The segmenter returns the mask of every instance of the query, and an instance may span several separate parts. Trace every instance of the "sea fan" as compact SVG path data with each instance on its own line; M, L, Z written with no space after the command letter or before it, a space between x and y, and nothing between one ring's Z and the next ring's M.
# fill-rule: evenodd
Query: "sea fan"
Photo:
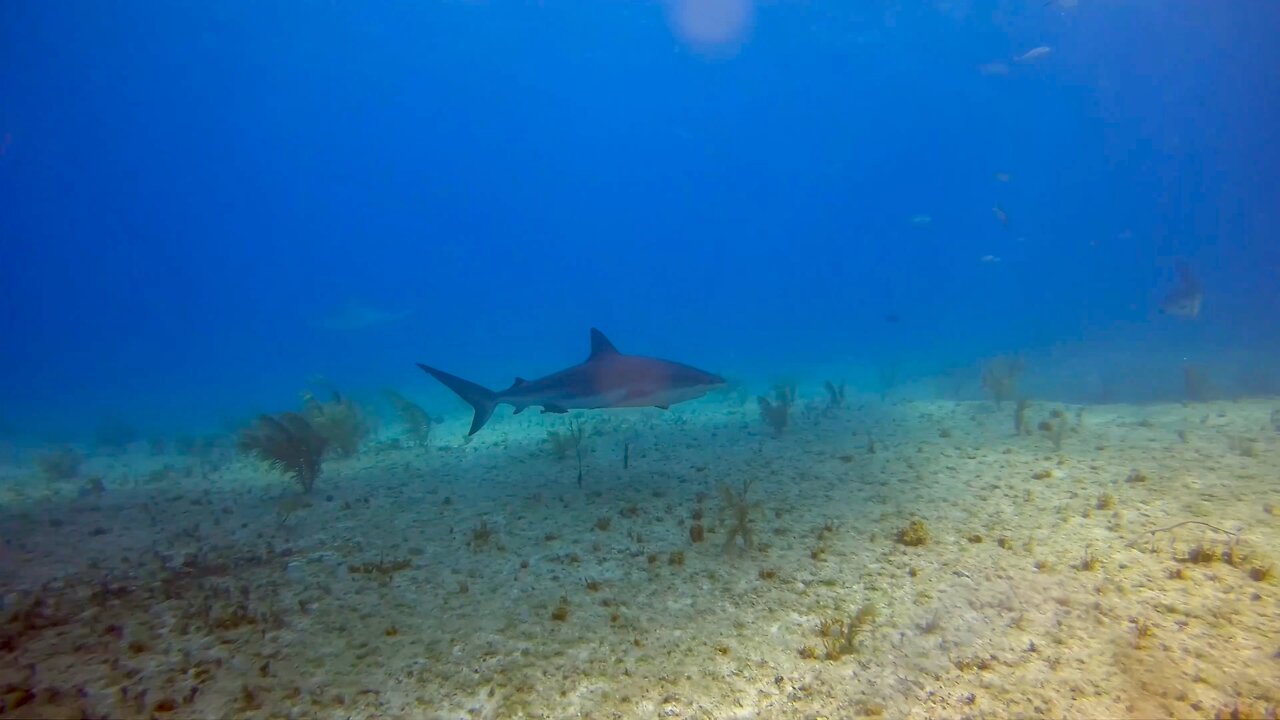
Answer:
M429 415L419 406L393 390L388 389L384 392L396 408L406 429L406 436L412 439L418 444L423 445L427 443L432 426L432 421Z
M356 454L360 445L370 432L370 427L359 407L351 400L340 395L337 391L333 391L333 399L328 402L321 402L308 392L303 396L303 414L306 420L328 443L339 457L350 457Z
M291 475L306 492L310 491L321 471L322 458L328 443L327 439L318 433L305 418L296 413L286 412L274 417L267 415L260 416L255 426L242 430L238 445L241 452L252 455L269 464L272 468Z
M775 435L780 435L789 424L790 411L796 400L796 390L794 386L783 384L776 384L774 390L775 399L771 402L766 396L757 397L762 420L772 429Z
M988 361L982 368L982 385L995 402L998 408L1004 401L1015 399L1018 391L1018 383L1025 369L1025 362L1021 357L999 356Z

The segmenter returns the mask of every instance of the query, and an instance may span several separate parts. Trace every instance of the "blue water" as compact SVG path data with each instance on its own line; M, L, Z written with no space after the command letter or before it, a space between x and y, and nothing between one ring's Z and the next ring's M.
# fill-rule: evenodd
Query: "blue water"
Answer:
M1031 356L1027 381L1039 395L1080 401L1180 399L1184 362L1208 365L1221 386L1245 394L1277 391L1280 156L1273 129L1280 126L1280 5L1266 2L1119 2L757 3L710 41L682 31L673 5L650 3L335 2L277 3L0 3L0 417L8 433L60 440L86 437L107 416L154 433L231 427L258 412L292 408L318 375L358 396L393 386L443 414L461 406L413 365L425 361L494 387L554 370L585 357L588 327L601 327L621 349L681 360L754 383L840 373L866 388L887 365L908 381L970 367L999 352ZM1206 288L1203 314L1191 321L1157 314L1178 257L1190 262ZM1042 44L1053 52L1026 64L1012 59Z

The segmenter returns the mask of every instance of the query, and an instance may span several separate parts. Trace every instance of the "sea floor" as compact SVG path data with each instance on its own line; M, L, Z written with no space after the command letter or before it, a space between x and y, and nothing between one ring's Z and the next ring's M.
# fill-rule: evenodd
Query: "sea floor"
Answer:
M844 408L796 407L790 426L776 435L761 422L755 403L721 399L672 409L585 413L581 487L576 454L555 458L545 433L565 427L560 416L504 415L466 444L461 416L436 427L429 448L375 441L353 458L329 460L312 494L243 457L121 455L90 458L76 480L46 484L27 466L0 469L1 717L566 718L1275 717L1280 701L1280 452L1275 400L1150 406L1069 406L1034 402L1025 414L1030 435L1014 435L1014 406L980 402L869 402ZM1056 441L1040 422L1070 427Z

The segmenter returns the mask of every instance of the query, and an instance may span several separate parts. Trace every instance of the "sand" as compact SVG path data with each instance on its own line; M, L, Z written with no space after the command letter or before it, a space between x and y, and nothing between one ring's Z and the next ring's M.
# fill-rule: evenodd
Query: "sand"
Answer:
M839 409L806 399L779 435L763 424L753 400L723 396L672 409L585 413L581 488L576 457L554 458L545 433L565 427L563 417L502 414L468 444L462 415L435 427L429 447L407 447L390 429L353 458L329 460L313 492L303 498L291 481L229 451L203 458L135 452L89 459L76 479L45 483L26 465L4 467L0 483L3 717L334 717L516 718L991 717L1275 717L1280 701L1280 435L1271 418L1280 401L1084 407L1034 402L1025 416L1033 427L1060 409L1069 427L1058 449L1047 431L1015 436L1012 407L983 402L889 402L857 397ZM725 545L733 525L744 521L754 543ZM903 544L914 520L928 542ZM84 477L101 475L103 491L85 490Z

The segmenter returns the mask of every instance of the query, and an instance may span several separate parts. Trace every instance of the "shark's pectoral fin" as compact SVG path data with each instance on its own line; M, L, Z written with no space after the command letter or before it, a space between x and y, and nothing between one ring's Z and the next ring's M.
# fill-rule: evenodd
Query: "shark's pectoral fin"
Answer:
M543 406L542 413L545 414L551 413L554 414L564 414L569 411L565 408L553 405Z
M654 407L664 410L668 410L670 406L668 405L662 404L658 404L660 405L654 405Z
M527 408L524 406L517 406L514 410L512 414L517 415L524 411Z

